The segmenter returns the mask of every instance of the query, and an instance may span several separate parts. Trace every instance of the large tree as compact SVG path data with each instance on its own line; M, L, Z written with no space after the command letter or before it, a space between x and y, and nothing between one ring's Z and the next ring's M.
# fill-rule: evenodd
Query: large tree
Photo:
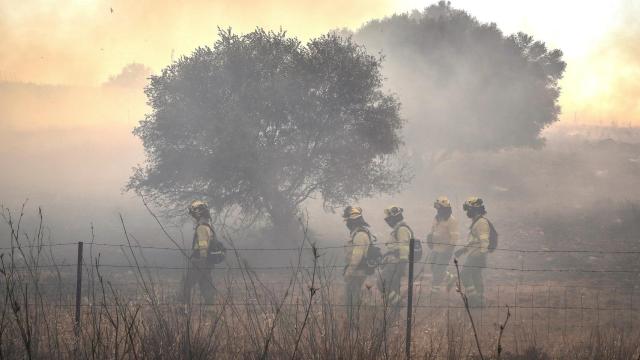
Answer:
M558 119L559 112L558 99L560 91L558 82L562 77L565 67L560 50L547 48L545 44L523 33L505 36L495 24L482 23L464 11L453 8L448 2L442 1L425 9L370 22L355 33L354 40L365 45L371 53L383 52L385 56L383 73L388 77L388 85L403 101L403 115L409 120L405 128L407 147L417 153L424 154L442 149L474 151L519 146L537 146L542 144L541 130Z
M182 207L193 198L206 198L217 215L228 209L238 210L243 217L258 218L264 215L284 235L292 235L300 205L311 196L319 195L326 205L339 205L353 199L396 190L402 182L402 173L394 166L392 157L401 143L399 135L402 124L399 114L399 104L394 96L383 93L379 58L368 55L365 50L347 39L331 34L311 40L305 45L281 31L276 33L258 29L243 36L221 30L214 47L202 47L165 68L159 76L152 76L146 90L151 111L133 132L142 140L146 154L146 163L136 169L127 188L143 193L163 207Z

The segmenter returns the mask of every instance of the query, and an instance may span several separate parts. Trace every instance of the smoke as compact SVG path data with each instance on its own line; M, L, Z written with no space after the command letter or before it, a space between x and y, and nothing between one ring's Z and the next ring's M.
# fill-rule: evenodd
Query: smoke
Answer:
M120 239L116 213L121 212L135 225L139 219L139 234L148 234L154 225L140 221L147 216L134 195L120 193L134 166L143 160L142 146L130 131L148 110L141 86L149 70L140 65L125 66L137 61L156 72L171 61L172 48L176 58L197 46L213 43L217 25L233 25L238 31L247 31L258 25L276 28L283 24L286 29L302 37L319 34L330 28L356 25L387 12L388 2L316 2L284 0L261 3L236 2L232 5L200 1L182 5L175 1L159 1L150 6L141 2L116 1L109 3L96 2L85 6L73 6L68 2L26 2L0 6L0 78L75 85L40 85L4 81L0 85L0 165L3 169L0 198L5 206L15 208L27 197L33 205L43 205L59 241L81 239L88 234L88 224L94 221L103 240L111 240L103 231L111 223L115 240ZM437 154L438 160L429 177L417 178L409 189L398 195L361 201L366 217L382 240L388 230L383 220L383 208L392 204L403 207L408 221L421 238L429 230L433 201L437 195L448 195L452 200L463 231L466 222L459 208L467 195L478 195L485 199L491 217L500 228L504 247L535 246L518 237L515 225L538 226L531 214L546 212L570 216L589 206L608 211L611 202L640 199L636 184L640 171L637 145L577 140L566 136L554 136L543 150L520 149L470 154ZM633 15L640 13L638 6L628 2L628 15L590 58L577 68L569 61L567 78L563 83L565 118L571 118L575 110L579 121L608 125L613 121L638 123L640 116L637 100L640 96L640 28ZM339 214L324 213L320 203L309 203L312 228L325 243L340 242L346 237ZM390 78L389 84L405 88L402 103L414 103L423 98L414 88L436 92L442 89L437 83L415 85ZM395 68L405 79L414 77L409 68ZM460 69L459 81L465 81L464 73L474 72L473 66ZM151 242L163 241L159 236L140 240ZM413 131L416 140L420 140L420 131ZM434 103L435 112L444 104Z
M103 240L119 238L117 216L120 211L129 218L143 218L144 211L138 199L121 191L133 166L142 161L143 153L140 143L130 132L147 111L142 86L88 86L42 85L0 81L0 167L4 170L0 182L0 204L9 209L17 209L28 199L27 214L34 215L38 206L43 208L46 222L54 242L86 241L90 224L94 223L98 234ZM135 83L140 80L140 73L122 72L131 76L114 75L115 82L122 85ZM148 221L144 232L150 231L152 227ZM6 240L4 229L0 240Z
M186 2L175 0L141 1L55 1L38 0L25 2L0 2L0 80L61 84L95 85L104 81L107 75L115 73L130 62L142 62L156 71L165 66L175 57L190 53L195 47L214 43L218 26L233 26L235 30L243 32L250 31L259 26L276 30L282 27L304 38L318 35L333 27L344 26L354 27L372 17L379 16L390 11L392 4L390 0L322 1L299 0L241 1L211 1L199 0Z
M577 123L587 123L605 125L637 126L640 122L640 102L636 99L640 98L640 26L637 20L640 10L640 4L629 1L625 1L619 10L615 27L607 32L602 41L596 45L591 53L587 55L585 61L574 68L569 64L570 70L564 83L566 96L564 102L569 112L564 118L573 120L574 116Z
M611 56L616 59L615 63L619 64L618 72L613 77L613 83L610 88L610 103L616 104L617 112L614 112L616 120L629 123L638 123L640 120L640 88L640 25L637 20L637 15L640 14L640 3L628 1L623 9L623 20L619 27L612 33L610 43L603 46L602 52L607 53L606 48L611 46Z
M151 70L143 64L133 63L125 66L119 74L110 77L103 85L109 87L120 87L136 89L142 89L146 84L148 79L151 74Z
M131 133L131 129L147 112L141 81L147 74L141 65L133 65L125 68L122 73L114 77L103 87L57 86L1 82L0 87L0 141L3 145L0 149L0 165L4 169L0 184L3 188L1 201L15 203L30 197L38 203L43 202L53 204L57 200L66 199L73 202L80 199L107 200L112 204L129 175L130 168L142 160L142 150L140 144Z

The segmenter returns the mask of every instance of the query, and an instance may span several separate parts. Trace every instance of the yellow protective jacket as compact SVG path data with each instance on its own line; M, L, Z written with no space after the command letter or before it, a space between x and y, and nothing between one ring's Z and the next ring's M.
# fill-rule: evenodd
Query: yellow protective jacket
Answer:
M410 227L403 221L402 221L395 225L391 234L391 240L387 247L390 253L396 253L399 260L404 261L408 261L409 257L409 253L410 239L413 238L413 233Z
M198 258L206 258L208 254L209 245L214 235L213 229L209 223L198 223L195 230L193 242L192 247L193 253L193 257Z
M447 220L434 218L430 234L433 245L433 251L442 252L449 250L453 250L453 247L448 245L454 245L458 243L459 239L459 229L457 220L452 215Z
M366 276L366 273L361 265L365 258L370 244L371 244L371 235L367 228L356 228L350 235L349 247L347 248L346 261L345 276Z
M468 235L467 247L468 256L484 255L488 253L488 249L490 241L490 227L489 223L487 219L481 216L474 218Z

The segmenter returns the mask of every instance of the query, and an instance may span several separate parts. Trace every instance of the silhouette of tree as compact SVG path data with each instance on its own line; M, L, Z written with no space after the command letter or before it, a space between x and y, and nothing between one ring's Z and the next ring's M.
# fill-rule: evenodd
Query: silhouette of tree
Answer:
M399 133L402 125L397 98L381 91L383 79L380 73L380 61L349 40L331 34L311 40L305 45L281 31L276 33L258 29L241 37L229 31L220 31L218 40L212 48L202 47L164 69L160 75L152 76L146 92L152 110L133 132L143 141L147 162L136 169L127 187L144 194L163 207L181 208L193 198L206 198L217 214L235 208L244 218L259 218L265 214L281 235L291 236L297 225L296 216L302 203L312 195L319 195L327 206L342 204L350 200L382 192L393 192L402 182L403 174L392 159L401 144Z
M151 74L151 70L143 64L137 63L132 63L125 66L119 74L111 77L102 85L108 87L118 87L125 88L142 89L146 84L148 79Z
M539 146L544 144L540 134L545 127L558 120L560 110L558 103L560 89L558 82L562 77L566 65L562 60L562 51L548 49L545 44L523 33L506 36L493 24L481 23L464 11L453 8L448 2L442 1L423 10L369 22L353 36L356 41L365 45L370 52L381 52L385 55L384 72L390 88L397 93L403 104L403 115L409 120L405 128L407 147L415 152L424 153L442 149L451 150L476 150L495 149L518 146Z

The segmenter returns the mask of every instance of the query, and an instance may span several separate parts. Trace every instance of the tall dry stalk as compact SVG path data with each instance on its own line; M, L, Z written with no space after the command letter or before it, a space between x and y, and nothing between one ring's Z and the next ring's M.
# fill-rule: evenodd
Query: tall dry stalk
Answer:
M463 287L462 287L458 261L457 259L454 259L454 263L456 268L457 275L457 279L456 290L460 295L463 301L465 309L469 318L474 336L476 345L481 360L484 360L484 356L483 356L480 343L472 314L470 308L468 298L464 291Z
M497 354L496 356L497 360L500 360L503 349L502 346L502 340L503 334L511 315L510 310L508 305L506 305L507 312L506 317L504 323L500 325L499 331L499 335L497 345Z

